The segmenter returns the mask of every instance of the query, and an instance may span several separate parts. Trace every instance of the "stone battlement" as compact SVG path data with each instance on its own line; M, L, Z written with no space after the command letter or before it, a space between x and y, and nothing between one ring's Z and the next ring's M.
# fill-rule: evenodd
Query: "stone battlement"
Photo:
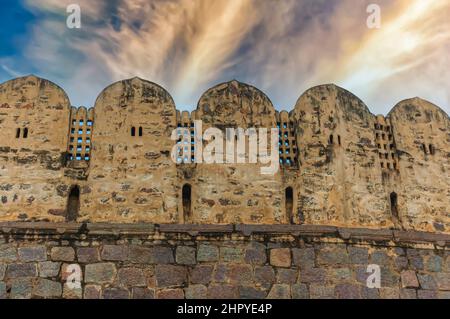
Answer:
M66 93L52 82L33 76L27 76L0 84L0 221L105 223L196 224L217 226L230 224L277 225L323 225L333 227L378 229L382 231L419 231L450 234L450 118L439 107L419 98L404 100L394 106L387 116L373 115L362 101L351 93L335 85L321 85L304 91L291 111L276 111L269 98L255 87L236 81L222 83L207 90L200 98L195 112L178 111L170 94L159 85L139 78L134 78L113 83L101 92L92 108L73 108ZM261 164L177 164L171 160L170 153L175 142L171 138L171 132L178 128L193 129L193 120L201 120L205 128L280 128L279 149L280 169L274 176L260 175ZM193 153L196 145L189 145Z

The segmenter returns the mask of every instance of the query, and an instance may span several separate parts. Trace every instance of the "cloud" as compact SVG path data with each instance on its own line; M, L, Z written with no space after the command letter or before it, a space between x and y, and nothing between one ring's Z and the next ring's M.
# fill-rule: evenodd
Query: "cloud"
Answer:
M255 85L267 93L277 107L291 109L302 92L313 85L333 82L343 86L362 98L374 113L387 113L392 106L401 99L417 95L432 101L449 111L450 63L448 54L450 45L450 25L445 13L450 11L450 2L443 0L432 1L420 0L376 1L381 7L382 29L368 29L366 25L368 0L234 0L120 0L106 1L78 0L82 15L82 28L69 30L65 25L66 7L72 0L29 0L24 3L39 19L33 26L28 44L24 49L28 61L44 75L59 83L67 90L73 103L92 106L95 98L102 89L113 81L134 76L139 76L161 84L169 90L180 109L194 109L201 94L208 88L219 82L234 78Z

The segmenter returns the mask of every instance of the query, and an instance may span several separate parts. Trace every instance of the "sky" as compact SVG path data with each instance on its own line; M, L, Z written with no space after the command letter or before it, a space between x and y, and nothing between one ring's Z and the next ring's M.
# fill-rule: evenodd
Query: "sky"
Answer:
M180 110L194 110L202 93L218 83L235 79L255 86L267 94L277 109L291 110L302 93L311 87L321 84L334 83L352 92L364 101L373 114L387 114L394 105L404 99L418 96L434 103L450 114L450 0L107 0L0 0L0 82L24 75L33 74L53 81L66 91L73 105L92 107L98 94L107 86L116 81L137 76L159 84L168 90ZM67 28L67 5L77 3L81 10L81 28ZM374 11L366 12L370 3L380 6L380 28L368 28L367 21Z

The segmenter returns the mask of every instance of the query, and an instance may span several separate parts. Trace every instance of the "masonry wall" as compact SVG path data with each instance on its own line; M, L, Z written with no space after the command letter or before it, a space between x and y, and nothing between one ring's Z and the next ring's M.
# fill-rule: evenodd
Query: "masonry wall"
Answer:
M176 110L172 97L161 87L153 83L136 78L115 83L104 90L97 99L94 110L95 133L92 139L93 148L87 183L92 191L84 196L80 210L80 220L101 221L145 221L174 222L178 221L177 208L177 175L175 163L170 159L170 153L175 142L170 139L172 130L176 128Z
M58 220L60 211L65 209L67 198L59 196L59 186L64 181L63 170L65 165L70 111L70 102L65 92L52 82L32 76L28 76L9 81L0 85L0 123L1 127L0 150L0 185L1 199L0 220L27 220L44 219Z
M448 235L437 236L429 233L361 230L328 227L278 226L219 226L198 228L186 225L85 225L40 223L32 225L2 223L0 238L0 296L4 298L241 298L360 298L367 299L390 298L450 298L450 239ZM381 288L369 289L366 284L369 264L379 265L381 270ZM75 264L82 268L81 289L69 289L67 284L68 270Z

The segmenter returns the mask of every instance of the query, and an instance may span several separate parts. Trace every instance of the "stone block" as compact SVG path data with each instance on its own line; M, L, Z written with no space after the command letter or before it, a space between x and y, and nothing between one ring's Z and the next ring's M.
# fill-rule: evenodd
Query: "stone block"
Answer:
M32 247L21 247L18 249L18 253L20 261L23 262L46 261L47 257L46 246L34 246Z
M71 247L53 247L51 250L51 260L54 261L63 261L70 262L75 260L75 252L73 248Z
M370 262L368 262L369 256L368 249L363 247L359 247L349 246L348 249L349 258L349 262L352 264L361 264L366 265Z
M156 283L158 287L184 286L187 282L187 271L184 266L170 265L156 265L155 273L156 279Z
M362 287L352 284L339 284L335 286L335 293L337 298L340 299L360 299L361 297L360 288Z
M326 276L326 272L324 269L320 268L305 268L307 269L302 269L300 270L299 281L302 283L320 283L325 281Z
M197 257L197 261L202 262L213 262L218 261L219 257L219 250L217 246L209 245L205 244L201 244L198 246Z
M235 299L239 298L239 296L238 287L234 285L224 285L220 284L222 285L211 285L208 287L207 296L208 299Z
M199 284L197 285L191 285L186 288L184 288L184 294L186 299L206 299L207 297L207 287L203 285Z
M291 285L291 295L292 299L309 299L309 290L307 285L305 284L295 284Z
M119 269L117 277L118 277L118 282L120 286L125 287L143 287L147 285L145 276L143 270L138 268L128 267L130 268L123 268Z
M183 289L162 289L157 292L157 299L184 299L184 293Z
M54 281L42 278L39 278L35 284L35 285L33 289L33 295L38 296L44 298L61 298L62 294L62 287L61 283Z
M250 264L261 265L266 264L267 260L266 246L263 244L255 242L253 242L248 245L247 246L245 250L245 262Z
M100 284L107 283L112 283L114 280L117 272L115 264L110 262L106 263L100 263L90 264L86 265L85 270L85 283L96 283Z
M37 267L35 263L19 263L17 264L10 264L7 266L6 277L8 278L29 277L37 277L38 273L37 271Z
M86 299L100 299L101 297L101 286L97 285L86 285L84 289L84 294L83 298Z
M270 250L270 264L273 266L279 267L283 267L287 268L291 267L291 252L289 248L275 248Z
M196 250L194 247L184 246L178 246L176 249L176 262L177 264L186 265L195 265L196 263Z
M237 263L239 262L243 262L244 258L244 251L242 248L238 247L221 247L220 250L221 260L225 262L233 262Z
M271 286L275 281L275 272L271 266L256 266L254 272L254 278L255 282L265 288L270 288Z
M130 294L128 290L124 288L105 288L102 295L103 299L128 299L130 298Z
M191 284L209 284L211 280L213 272L214 269L212 265L197 265L190 270L190 276L189 276Z
M277 269L277 283L282 284L293 284L297 281L298 277L298 271L293 269L288 269L281 268Z
M274 284L270 290L268 295L267 298L270 299L290 299L291 297L291 295L290 286L285 284Z
M45 262L38 262L39 276L42 277L46 278L51 277L55 277L59 274L61 266L61 262L43 261Z
M419 288L419 282L416 275L416 272L412 270L406 270L401 273L401 276L402 288Z
M154 299L155 297L155 293L153 289L137 287L133 287L135 288L132 288L132 299Z
M310 298L313 299L334 299L335 297L334 286L325 286L327 285L313 283L312 285L311 283L309 288L310 294Z
M0 245L0 262L3 262L8 263L17 261L18 257L17 256L17 251L15 247L13 245L9 244L4 244Z
M238 288L239 292L239 298L242 299L262 299L266 298L267 294L267 291L263 289L249 286L241 286Z
M77 259L79 263L95 263L99 261L100 261L99 252L97 247L81 247L77 249Z
M313 268L315 265L315 253L314 248L293 248L292 251L293 263L295 266L299 266L301 268Z
M18 279L11 280L10 283L11 287L10 298L13 299L30 299L32 296L33 287L32 280L31 278L16 278Z
M128 256L128 246L122 245L104 245L102 250L101 253L101 259L105 261L122 261L127 260Z

